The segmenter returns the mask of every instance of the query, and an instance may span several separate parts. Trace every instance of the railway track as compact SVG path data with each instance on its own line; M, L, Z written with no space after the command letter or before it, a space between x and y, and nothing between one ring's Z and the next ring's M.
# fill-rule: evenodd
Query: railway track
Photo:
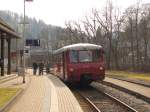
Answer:
M99 91L91 87L86 88L88 89L84 89L80 90L82 89L75 90L73 91L81 106L85 112L138 112L138 111L121 101L114 97L108 94L101 91Z
M78 101L82 108L84 112L101 112L90 100L90 99L80 94L81 93L77 90L73 90L73 92Z
M108 86L119 90L127 93L136 97L137 98L142 100L148 103L150 103L150 98L144 95L134 91L130 90L129 89L116 84L110 82L104 81L96 81L96 83L100 83L100 84ZM130 83L131 83L131 82L130 81ZM137 83L137 85L138 85L138 84ZM146 87L147 87L147 86L146 85ZM145 89L145 91L146 91L146 90Z

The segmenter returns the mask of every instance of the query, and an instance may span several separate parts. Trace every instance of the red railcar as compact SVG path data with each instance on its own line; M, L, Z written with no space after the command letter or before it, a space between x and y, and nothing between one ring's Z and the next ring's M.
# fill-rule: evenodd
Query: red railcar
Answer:
M104 60L103 56L104 52L101 46L99 45L84 43L78 43L80 44L75 44L66 46L59 49L54 52L55 56L59 61L55 61L58 62L55 67L55 74L57 74L62 80L73 83L84 83L88 84L95 80L103 80L105 77L105 71Z

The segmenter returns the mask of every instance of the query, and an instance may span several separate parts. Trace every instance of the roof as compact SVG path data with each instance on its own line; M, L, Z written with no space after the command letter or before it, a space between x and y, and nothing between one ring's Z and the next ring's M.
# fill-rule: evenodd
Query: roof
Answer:
M13 30L14 29L10 27L5 21L0 18L0 31L2 31L3 32L11 35L11 38L21 38L18 33L17 33Z
M100 45L98 45L86 43L79 43L77 44L76 44L65 46L59 49L54 51L54 54L58 54L64 52L68 50L93 50L100 49L103 47Z

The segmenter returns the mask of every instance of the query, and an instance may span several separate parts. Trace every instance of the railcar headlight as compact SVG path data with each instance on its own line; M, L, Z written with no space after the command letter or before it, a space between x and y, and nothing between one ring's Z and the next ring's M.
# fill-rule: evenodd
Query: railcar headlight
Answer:
M72 72L75 70L72 68L70 68L69 71Z
M100 70L103 70L103 67L99 67Z

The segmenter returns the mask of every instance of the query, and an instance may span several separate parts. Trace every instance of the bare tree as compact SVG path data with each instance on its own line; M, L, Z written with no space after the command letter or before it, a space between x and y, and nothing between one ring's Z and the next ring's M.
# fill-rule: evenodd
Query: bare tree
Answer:
M88 39L90 43L97 43L96 40L96 25L95 14L93 13L95 13L93 9L92 16L85 16L85 20L83 21L82 22L84 26L85 33L88 35Z
M141 10L140 0L137 0L137 1L136 5L134 5L126 9L125 13L121 13L119 9L113 6L113 4L111 0L107 0L107 3L105 8L106 9L101 12L95 9L93 10L92 11L91 15L85 16L85 19L79 22L72 22L67 25L66 25L72 37L72 42L76 41L74 40L79 40L75 42L85 42L94 43L102 45L105 49L106 55L106 60L107 68L110 69L114 68L117 69L125 69L140 70L140 69L143 65L144 67L148 65L149 57L148 53L150 53L149 50L149 43L150 39L148 38L150 35L150 7L149 10L145 12Z
M71 44L72 43L76 42L74 43L81 42L85 42L86 40L86 36L84 32L82 31L81 24L77 22L73 21L72 22L70 21L67 23L66 24L67 30L69 31L71 40Z
M135 32L136 44L136 48L137 62L136 60L137 64L136 62L138 68L139 68L140 60L140 56L139 47L139 43L138 30L138 25L139 19L138 20L139 16L138 18L139 14L140 7L139 9L140 1L141 0L138 0L136 5L135 12L135 23L136 21L135 26Z
M144 54L142 59L142 61L144 57L144 64L142 66L144 70L148 70L148 46L149 38L148 40L149 34L150 25L149 27L150 21L150 12L149 14L150 10L150 5L143 5L142 9L140 10L142 10L141 13L141 19L139 24L140 34L140 35L144 41Z
M120 9L118 8L116 8L114 16L114 23L115 21L114 30L114 35L115 33L114 37L115 35L114 39L113 39L115 44L113 50L112 49L114 56L116 69L120 69L119 62L118 62L120 57L119 54L120 54L119 51L119 47L121 46L118 45L121 40L120 37L121 39L121 27L125 18L124 14L123 16L121 16Z
M99 11L95 11L95 16L100 26L102 26L103 29L105 33L106 38L107 37L109 44L108 51L107 60L106 58L107 62L107 68L109 69L111 68L111 64L112 50L112 40L113 26L113 5L111 1L108 1L106 5L106 8L104 12L103 16L99 16L101 15L97 12Z
M125 13L126 19L125 23L126 33L127 38L128 37L130 44L131 42L131 46L130 50L131 48L131 53L130 54L131 56L132 70L136 69L135 68L135 60L134 56L135 58L134 47L134 33L133 28L134 24L133 13L133 7L129 7L126 11Z

